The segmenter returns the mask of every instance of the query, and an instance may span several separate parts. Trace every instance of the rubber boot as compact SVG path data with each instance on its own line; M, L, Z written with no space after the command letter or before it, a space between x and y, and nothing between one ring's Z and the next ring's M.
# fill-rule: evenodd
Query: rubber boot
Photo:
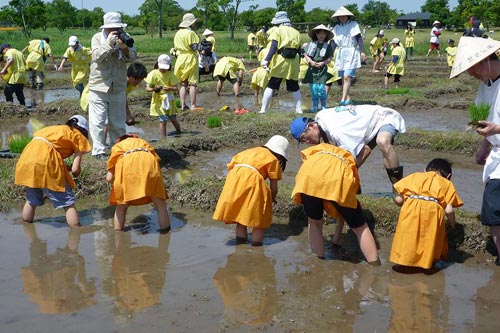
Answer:
M36 87L35 77L34 76L30 76L29 78L31 87L33 89L37 88Z
M319 108L318 110L318 99L317 97L313 97L312 100L312 107L311 112L315 113L318 112Z
M390 168L386 169L388 176L390 180L393 185L397 182L403 178L403 166L401 166L394 168ZM393 197L395 197L399 194L393 186L392 190L393 194Z
M37 90L43 90L43 83L41 82L37 84Z
M327 108L326 103L326 96L325 98L321 98L321 109L325 109Z

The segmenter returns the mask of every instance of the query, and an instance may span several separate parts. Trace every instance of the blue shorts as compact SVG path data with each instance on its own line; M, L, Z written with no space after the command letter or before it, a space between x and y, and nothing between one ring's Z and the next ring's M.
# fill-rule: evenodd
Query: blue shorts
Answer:
M159 118L157 118L159 122L165 122L170 120L171 119L176 119L176 115L175 114L173 115L169 115L171 116L165 115L161 115L157 117Z
M395 136L400 132L392 126L393 125L387 124L381 127L378 132L373 139L369 142L366 144L371 148L369 149L374 149L377 145L376 140L378 133L383 132L389 132L391 136L391 144L394 144L394 140Z
M42 206L44 203L44 193L52 203L56 209L61 208L68 207L74 205L76 201L74 194L72 190L67 183L65 185L65 192L58 192L47 189L25 187L26 196L25 196L30 205L35 206Z
M500 226L500 205L498 204L500 200L500 179L492 179L487 182L484 189L483 196L481 212L481 224L488 226Z
M356 69L347 69L343 71L338 71L338 76L340 77L344 77L346 75L352 78L354 78L355 77Z

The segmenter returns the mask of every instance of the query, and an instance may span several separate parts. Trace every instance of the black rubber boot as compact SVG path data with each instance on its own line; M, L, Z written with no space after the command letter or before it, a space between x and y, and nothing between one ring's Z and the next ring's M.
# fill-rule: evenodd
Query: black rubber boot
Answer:
M37 86L37 90L43 90L43 83L38 83Z
M386 171L390 180L392 184L396 184L395 183L403 178L403 166L401 166L394 168L390 168L386 169Z

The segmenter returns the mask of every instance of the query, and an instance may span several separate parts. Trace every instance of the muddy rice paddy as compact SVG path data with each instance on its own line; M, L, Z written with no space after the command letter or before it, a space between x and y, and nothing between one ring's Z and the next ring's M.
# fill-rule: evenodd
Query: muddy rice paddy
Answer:
M459 231L450 234L450 260L447 267L433 274L403 274L394 272L388 260L392 235L397 219L397 209L389 198L391 191L378 149L359 170L363 192L360 199L377 237L383 266L374 269L363 262L353 235L345 229L342 238L344 250L339 252L328 245L335 226L328 220L325 229L325 243L328 249L327 260L319 260L312 256L307 243L307 229L300 208L291 205L289 197L300 162L299 150L295 144L290 145L290 159L282 181L272 227L267 231L263 248L233 244L234 228L211 220L212 212L227 171L225 165L237 151L263 143L273 134L287 135L289 121L294 117L291 97L283 90L274 98L268 115L252 113L240 116L217 110L224 105L258 111L259 106L247 84L243 86L243 96L235 99L227 85L218 99L215 94L215 81L204 76L200 85L199 101L207 110L199 113L186 112L179 115L183 136L159 139L159 125L147 116L149 97L142 89L131 94L130 105L140 124L127 130L137 132L152 143L160 155L169 193L173 230L169 235L158 235L155 213L150 206L132 207L128 214L129 232L117 233L112 229L113 209L107 206L109 188L104 179L105 163L84 157L85 173L78 181L78 209L84 227L71 231L65 226L63 212L54 210L49 203L38 209L35 224L27 225L20 221L23 198L22 189L5 185L0 214L0 248L1 332L51 332L63 330L70 332L442 332L498 332L500 269L492 263L493 257L488 251L488 231L481 227L477 215L480 209L483 186L481 180L482 168L474 163L472 155L479 140L467 127L467 106L474 99L476 83L466 75L450 82L444 58L418 58L407 63L407 74L401 81L411 91L404 95L389 95L382 89L383 74L368 73L370 66L363 67L351 92L355 103L377 103L393 107L404 115L409 131L395 142L406 174L423 170L427 162L434 157L445 157L453 162L453 181L465 205L458 213ZM0 127L3 150L10 135L29 132L33 124L57 125L74 113L80 113L76 90L68 89L69 81L59 74L49 78L43 93L26 89L28 109L0 101ZM457 135L457 145L440 146L434 135ZM222 117L222 128L210 129L205 125L208 114ZM328 99L333 106L341 94L335 85ZM302 87L304 105L310 104L307 87ZM0 159L3 164L14 167L15 159ZM149 69L152 59L144 58Z

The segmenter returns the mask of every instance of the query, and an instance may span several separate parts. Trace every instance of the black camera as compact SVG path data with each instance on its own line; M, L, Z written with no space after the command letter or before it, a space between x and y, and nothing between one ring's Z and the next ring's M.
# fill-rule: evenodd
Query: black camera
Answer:
M118 38L129 47L133 47L134 43L134 39L122 29L119 29L117 32Z

